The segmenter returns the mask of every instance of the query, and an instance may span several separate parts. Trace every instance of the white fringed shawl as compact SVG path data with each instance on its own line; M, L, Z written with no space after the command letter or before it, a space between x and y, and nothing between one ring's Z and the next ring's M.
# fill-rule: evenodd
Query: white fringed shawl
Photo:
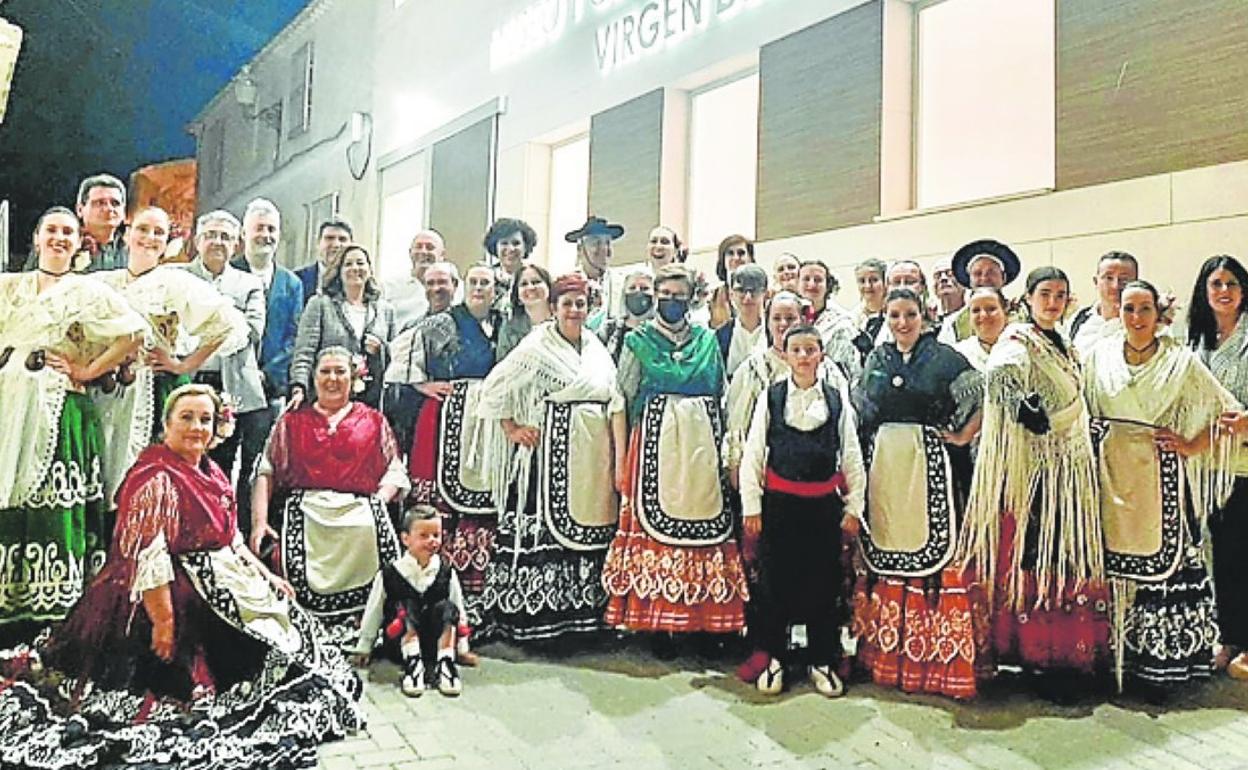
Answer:
M1233 488L1239 442L1230 434L1217 431L1215 421L1222 411L1241 409L1237 400L1200 361L1196 355L1170 336L1158 336L1158 351L1147 363L1134 367L1128 366L1123 355L1124 332L1120 331L1097 344L1090 351L1086 367L1086 397L1092 416L1129 420L1170 429L1188 439L1205 430L1211 431L1211 446L1199 455L1181 460L1195 513L1201 523L1218 506L1225 503Z
M517 488L517 506L524 506L536 450L512 445L502 431L500 420L509 418L519 425L543 429L547 402L591 401L606 404L609 414L624 410L624 401L616 386L616 366L607 350L593 333L582 333L580 352L559 333L554 321L547 321L535 327L487 377L483 384L477 413L484 435L478 444L486 455L482 459L490 475L490 485L497 508L501 514L506 504L508 487L514 483Z
M1024 573L1022 567L1027 531L1035 515L1040 534L1035 567L1038 606L1051 602L1072 579L1076 586L1104 580L1103 540L1098 503L1098 478L1094 463L1080 369L1076 360L1066 355L1029 323L1008 326L991 352L985 373L986 389L979 452L956 558L957 562L975 569L991 600L996 587L996 570L1003 512L1013 513L1016 523L1007 575L1001 576L1009 606L1020 611L1024 600ZM1028 431L1016 420L1018 403L1030 393L1038 393L1051 422L1051 431L1040 437ZM1042 506L1033 513L1032 500L1039 494Z

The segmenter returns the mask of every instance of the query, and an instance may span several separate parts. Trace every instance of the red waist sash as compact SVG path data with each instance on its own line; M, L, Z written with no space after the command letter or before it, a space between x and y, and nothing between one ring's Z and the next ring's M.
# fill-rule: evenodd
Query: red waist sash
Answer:
M772 491L804 498L817 498L829 496L834 493L844 494L848 491L844 473L838 472L828 479L823 481L805 482L789 480L781 476L768 466L765 473L764 490Z

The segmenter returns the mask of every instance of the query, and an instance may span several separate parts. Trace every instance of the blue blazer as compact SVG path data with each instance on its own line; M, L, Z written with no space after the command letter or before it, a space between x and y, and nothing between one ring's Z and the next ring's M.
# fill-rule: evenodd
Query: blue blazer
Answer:
M267 315L264 333L261 340L260 359L259 364L265 380L266 394L271 398L288 392L289 372L299 320L304 304L302 282L293 272L275 264L272 282L266 294ZM239 269L250 272L250 266L243 257L231 263Z
M314 261L310 265L300 268L294 272L301 282L303 291L303 304L305 307L312 297L317 294L320 275L319 274L319 264Z

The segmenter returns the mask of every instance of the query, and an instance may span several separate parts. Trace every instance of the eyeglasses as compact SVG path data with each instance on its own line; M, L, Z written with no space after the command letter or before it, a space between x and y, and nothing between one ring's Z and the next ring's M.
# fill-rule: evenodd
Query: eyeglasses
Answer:
M739 287L733 287L732 292L735 294L743 296L752 296L756 297L764 294L765 290L755 288L751 289L747 289Z

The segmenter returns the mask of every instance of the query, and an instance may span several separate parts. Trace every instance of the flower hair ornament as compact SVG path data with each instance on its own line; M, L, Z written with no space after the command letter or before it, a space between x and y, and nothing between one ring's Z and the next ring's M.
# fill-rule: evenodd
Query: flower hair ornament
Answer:
M237 422L238 404L237 399L230 394L223 391L219 393L221 406L215 426L214 437L209 447L211 449L215 448L227 440L234 434Z
M357 354L353 356L351 360L352 380L352 393L357 395L363 392L366 388L370 374L365 356Z

